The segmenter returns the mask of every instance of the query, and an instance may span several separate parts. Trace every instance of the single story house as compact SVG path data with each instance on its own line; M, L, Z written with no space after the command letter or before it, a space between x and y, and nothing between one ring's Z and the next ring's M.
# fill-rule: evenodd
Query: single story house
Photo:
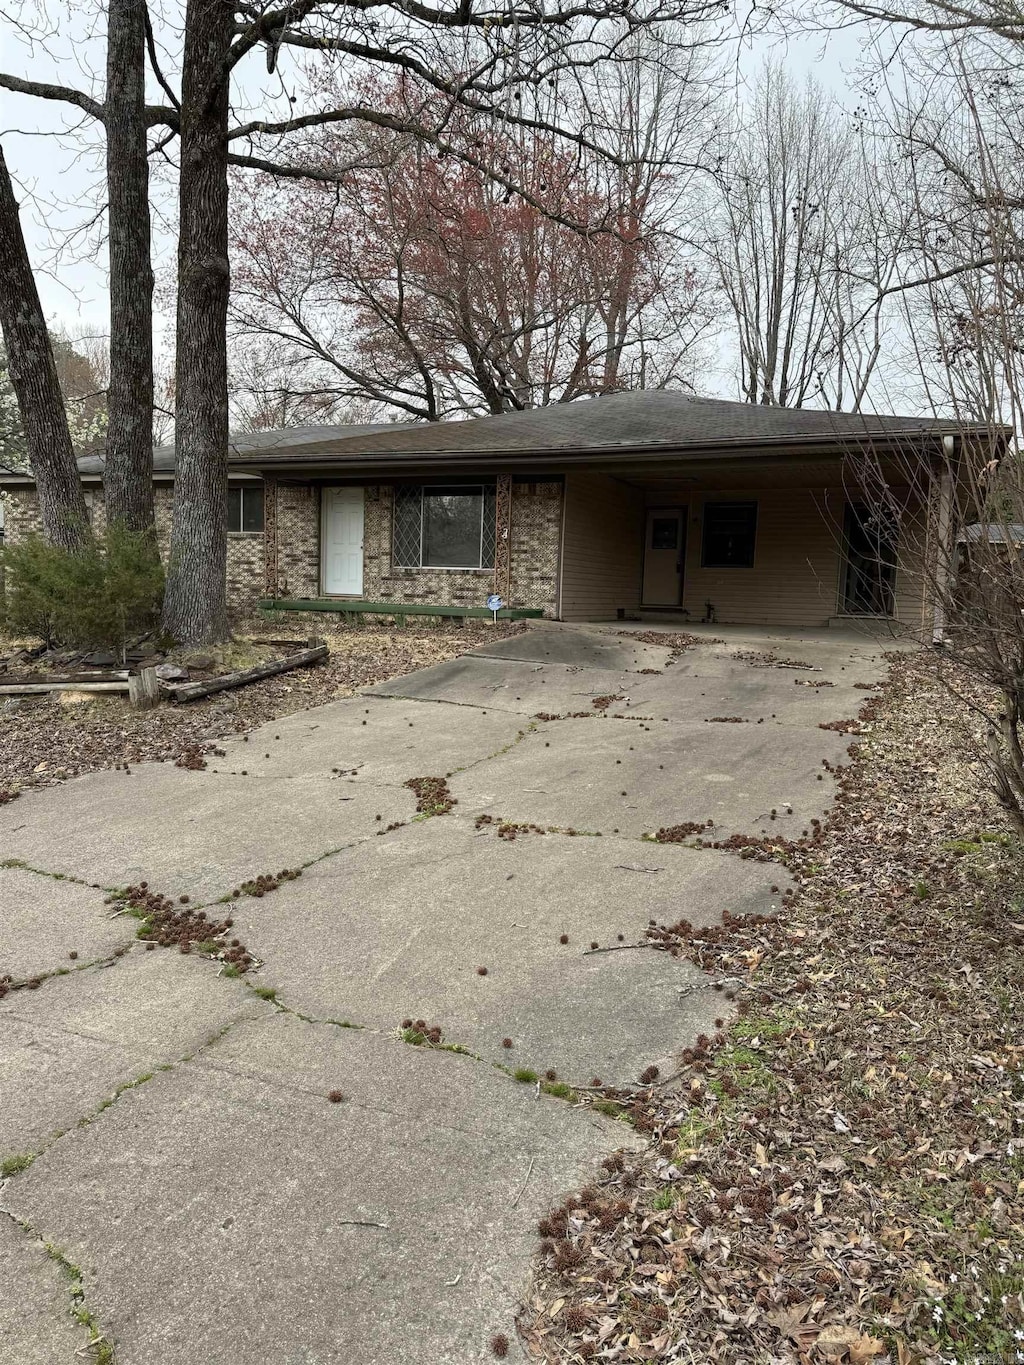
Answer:
M620 393L541 409L452 422L292 428L232 438L229 493L229 600L239 612L258 604L316 610L482 609L493 592L515 613L572 621L609 619L646 612L672 619L811 627L854 618L880 619L915 631L932 629L928 564L956 535L956 461L997 459L1009 433L949 421L758 406L662 391ZM9 544L40 524L30 477L0 473ZM161 449L154 456L159 529L166 539L174 470L173 450ZM102 457L79 461L96 524L102 523Z

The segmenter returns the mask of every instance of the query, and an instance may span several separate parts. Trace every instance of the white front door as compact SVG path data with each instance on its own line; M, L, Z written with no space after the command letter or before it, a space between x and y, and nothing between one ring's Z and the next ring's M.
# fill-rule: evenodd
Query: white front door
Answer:
M361 596L363 588L364 491L362 487L346 488L324 487L323 492L323 592L328 595Z

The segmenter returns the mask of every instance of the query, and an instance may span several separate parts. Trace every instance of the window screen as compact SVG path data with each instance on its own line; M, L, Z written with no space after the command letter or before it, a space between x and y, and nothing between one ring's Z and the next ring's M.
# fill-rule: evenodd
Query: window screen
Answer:
M254 532L258 533L264 531L264 493L263 486L230 487L228 491L227 514L227 528L229 533Z
M422 489L418 486L400 486L395 489L393 532L393 566L398 567L420 567L421 555Z
M754 562L757 515L757 502L717 502L704 504L702 565L709 568L752 567Z

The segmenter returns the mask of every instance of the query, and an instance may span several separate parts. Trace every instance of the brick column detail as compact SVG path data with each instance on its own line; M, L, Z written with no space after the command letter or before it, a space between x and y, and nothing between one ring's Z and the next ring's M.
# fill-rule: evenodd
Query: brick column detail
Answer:
M276 478L264 476L264 583L266 594L270 597L276 597L278 592L278 484Z
M510 600L511 586L511 529L512 507L512 479L510 474L498 474L496 484L496 504L494 591L502 597L507 604Z

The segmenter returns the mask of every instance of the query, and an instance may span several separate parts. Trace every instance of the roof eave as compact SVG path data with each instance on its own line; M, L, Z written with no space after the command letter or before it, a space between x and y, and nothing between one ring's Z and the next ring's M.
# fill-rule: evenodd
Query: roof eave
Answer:
M854 437L817 434L805 437L733 439L690 445L629 445L590 447L549 447L535 450L512 447L482 451L455 451L437 448L408 451L369 450L325 452L307 457L281 455L237 461L246 467L279 471L319 468L344 470L379 469L385 466L404 467L420 464L457 466L471 464L477 467L490 463L528 465L566 465L685 461L690 464L709 459L737 460L763 454L765 459L834 457L840 459L852 451L907 449L907 443L936 445L949 430L906 429L898 432L868 433Z

